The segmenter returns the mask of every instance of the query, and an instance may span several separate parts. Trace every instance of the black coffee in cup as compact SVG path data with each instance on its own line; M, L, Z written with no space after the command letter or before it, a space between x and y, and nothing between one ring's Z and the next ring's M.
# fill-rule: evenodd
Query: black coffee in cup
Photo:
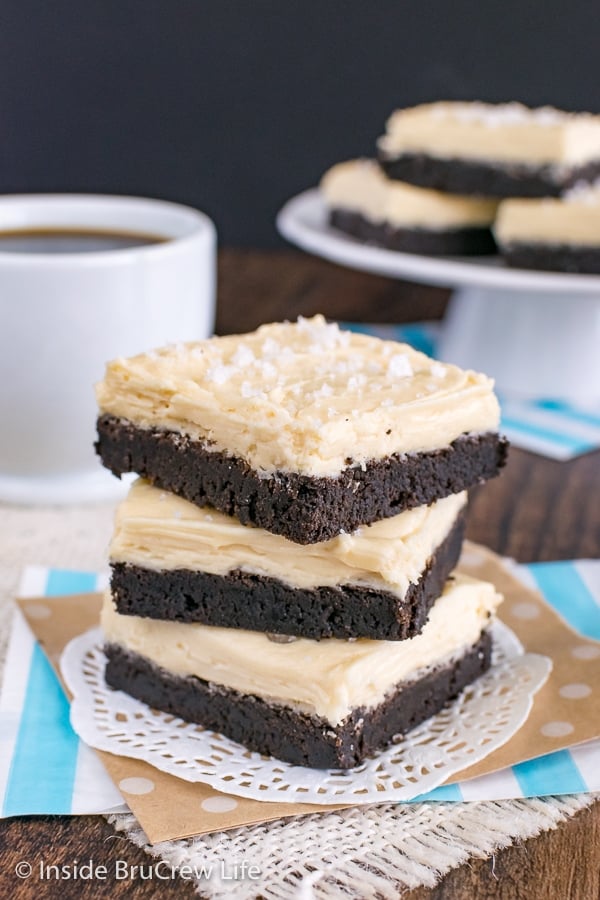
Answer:
M165 242L168 238L150 234L121 231L73 228L45 227L8 230L0 230L0 252L21 253L79 253L108 251L153 245Z

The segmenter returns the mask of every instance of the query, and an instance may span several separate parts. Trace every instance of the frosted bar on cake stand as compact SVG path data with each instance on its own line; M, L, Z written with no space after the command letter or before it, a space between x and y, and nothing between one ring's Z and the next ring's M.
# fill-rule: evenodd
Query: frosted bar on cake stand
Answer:
M277 219L278 230L286 239L307 251L345 266L386 276L454 288L454 293L441 333L438 354L444 360L489 373L494 377L499 391L526 397L546 397L586 403L600 402L600 276L508 269L497 256L468 258L431 257L401 253L361 243L330 227L327 222L327 214L318 189L312 189L292 198L281 210Z

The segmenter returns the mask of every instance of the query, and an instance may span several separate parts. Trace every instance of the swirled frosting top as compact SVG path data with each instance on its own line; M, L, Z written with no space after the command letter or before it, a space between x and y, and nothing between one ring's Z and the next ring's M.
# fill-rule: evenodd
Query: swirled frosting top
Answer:
M498 242L502 244L521 243L539 243L553 245L600 246L600 184L589 185L577 185L560 198L518 199L512 198L501 203L494 229Z
M184 434L243 460L259 473L294 472L315 476L336 476L346 467L397 454L427 451L445 447L462 434L497 431L499 410L491 379L481 374L438 362L404 344L341 330L321 317L266 325L249 334L212 338L201 342L173 345L129 358L120 358L108 363L104 380L96 387L100 412L123 418L142 428L154 427Z
M203 508L138 479L118 509L110 551L111 561L128 563L159 571L187 569L225 576L236 570L277 579L295 588L310 589L322 586L352 585L396 593L402 600L410 585L419 581L429 560L448 535L466 503L466 492L448 496L428 506L421 506L361 528L351 534L341 534L329 540L305 546L264 530L243 525L236 519L208 507Z
M290 643L273 643L266 635L255 632L119 614L114 607L109 592L105 594L101 622L107 640L149 660L168 672L180 676L193 676L249 694L296 707L324 717L333 724L341 722L354 708L375 706L402 683L415 680L432 667L439 667L463 655L479 638L502 599L491 584L456 573L436 602L421 633L413 638L394 642L366 639L352 641L329 639L319 641L302 638Z
M479 102L438 102L394 111L388 120L386 133L379 141L379 149L387 156L393 157L405 153L420 153L443 158L465 158L533 164L582 164L591 160L600 160L600 116L583 113L569 113L550 107L531 109L519 103L490 104Z
M415 186L387 178L374 160L358 159L337 164L327 171L321 180L321 191L328 207L355 211L376 223L387 222L397 227L421 228L437 230L491 225L498 205L494 200L450 194Z

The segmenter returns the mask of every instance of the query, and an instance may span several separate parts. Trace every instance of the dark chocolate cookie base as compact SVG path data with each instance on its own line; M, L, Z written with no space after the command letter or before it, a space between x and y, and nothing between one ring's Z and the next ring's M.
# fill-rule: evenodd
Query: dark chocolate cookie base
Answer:
M329 217L330 225L364 242L396 251L427 255L479 255L494 254L497 250L490 227L474 227L440 230L397 228L388 223L375 223L358 213L343 209L331 209Z
M529 197L558 196L578 181L593 182L600 174L600 160L568 169L561 169L551 165L531 166L523 164L503 164L478 160L439 158L425 154L408 153L392 158L380 153L379 162L388 177L419 186L456 194L496 197Z
M464 515L460 515L447 537L429 560L419 580L410 586L403 600L391 593L351 585L323 586L312 589L294 588L274 578L236 571L224 576L184 569L155 571L127 563L112 563L111 591L118 613L130 615L297 636L313 639L362 637L384 640L403 640L419 633L427 620L430 608L439 596L460 555L464 529Z
M105 466L118 476L128 472L135 472L157 486L174 493L200 506L211 505L223 513L237 517L242 524L259 526L301 544L324 541L343 531L351 532L359 527L461 491L497 475L507 459L508 442L496 433L461 436L448 446L434 451L393 456L367 463L364 469L359 465L346 468L338 477L314 477L296 473L278 473L269 477L261 477L243 460L209 448L181 433L136 427L132 422L104 414L97 420L98 440L95 446Z
M491 657L491 638L485 632L476 644L459 660L403 687L377 707L370 709L358 708L339 725L333 726L324 719L294 710L289 707L271 704L256 696L244 694L197 678L176 676L158 667L146 659L113 644L106 647L106 681L113 688L120 689L153 707L223 734L254 751L270 755L294 764L319 768L352 768L389 744L397 736L405 734L441 709L489 668Z
M502 257L508 266L516 268L586 274L600 274L600 245L596 247L589 247L570 245L561 245L516 243L507 245L501 248Z

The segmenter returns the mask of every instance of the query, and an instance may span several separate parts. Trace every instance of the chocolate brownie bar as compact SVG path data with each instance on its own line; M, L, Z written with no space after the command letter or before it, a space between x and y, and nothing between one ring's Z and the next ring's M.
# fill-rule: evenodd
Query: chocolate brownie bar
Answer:
M495 229L501 253L507 264L514 267L594 274L600 274L600 187L579 186L558 199L527 200L517 199L504 201L500 206Z
M375 162L362 159L339 164L330 169L321 179L321 192L329 212L329 221L332 226L365 242L404 252L431 254L487 254L495 252L495 244L490 228L497 206L496 202L473 197L457 196L417 187L388 178Z
M329 215L329 222L331 226L364 242L400 252L437 256L442 255L487 255L495 253L496 246L490 227L478 227L441 230L414 229L393 227L387 223L375 223L358 213L343 209L332 209Z
M429 506L409 511L323 543L303 547L262 529L248 527L209 508L204 509L138 480L118 510L110 551L112 596L118 613L320 639L367 637L385 640L402 640L420 632L434 603L459 558L464 530L465 494L452 495Z
M325 541L344 531L351 532L359 527L462 491L497 475L506 462L508 443L497 434L466 435L456 439L448 448L427 452L395 456L348 468L336 477L316 477L294 473L278 473L270 477L260 476L241 459L216 451L181 434L152 428L137 428L132 423L103 415L98 421L97 450L105 466L117 475L134 471L158 487L172 492L200 506L210 505L227 515L236 516L242 524L260 527L301 544Z
M561 168L551 164L535 166L515 163L502 163L480 160L442 159L420 153L406 153L394 158L386 158L382 153L379 164L389 178L440 191L445 190L466 195L499 198L517 196L530 198L558 196L581 181L592 182L600 176L600 161L577 167Z
M354 641L296 639L286 643L274 642L267 635L239 630L233 641L231 630L196 624L162 621L118 614L107 592L102 614L108 660L106 675L108 684L165 711L217 730L250 748L301 765L350 768L436 712L490 665L489 621L501 599L490 585L457 574L446 586L421 634L407 641L393 642L361 639Z
M354 767L441 710L465 688L488 670L491 658L491 636L486 632L462 657L404 686L374 709L357 708L335 729L323 718L266 701L255 695L246 695L194 677L178 677L160 668L143 657L129 652L117 645L107 645L106 681L111 687L121 690L157 709L224 734L251 750L276 757L292 764L322 769L346 769Z
M515 268L585 274L600 274L600 246L594 247L562 245L558 244L552 245L538 244L516 243L504 245L502 249L502 257L508 266Z
M117 475L133 471L157 485L202 506L209 504L223 512L301 543L317 542L462 490L497 474L506 461L507 443L498 435L499 409L490 378L439 363L405 345L339 330L318 316L313 319L260 327L257 332L173 347L111 363L97 391L100 408L97 450L104 464Z
M444 102L397 110L388 120L386 133L378 142L380 164L388 177L421 186L454 193L492 197L525 197L556 196L579 181L592 181L600 175L600 117L586 113L569 113L548 107L530 109L518 103L499 104Z

